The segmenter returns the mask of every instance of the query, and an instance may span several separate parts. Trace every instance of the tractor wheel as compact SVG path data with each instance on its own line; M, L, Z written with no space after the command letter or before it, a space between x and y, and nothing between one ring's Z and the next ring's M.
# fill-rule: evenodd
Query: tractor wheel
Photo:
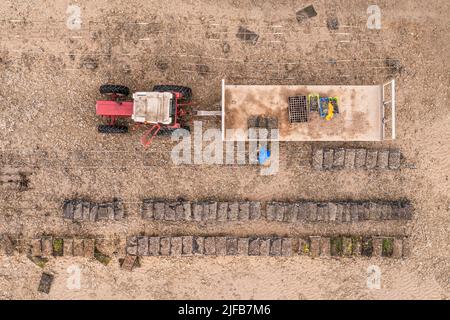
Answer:
M183 100L187 102L191 101L192 97L192 89L188 87L181 86L175 85L157 85L155 86L154 86L152 91L161 92L177 92L182 94L183 96Z
M120 96L128 96L130 91L128 87L120 85L105 84L101 86L100 87L100 92L101 94L112 95L114 94Z
M182 129L184 129L190 132L191 130L190 129L190 125L188 124L184 124L182 127Z
M119 126L113 125L115 126L109 125L99 125L98 128L98 132L107 134L120 133L127 133L128 131L128 127L126 126Z

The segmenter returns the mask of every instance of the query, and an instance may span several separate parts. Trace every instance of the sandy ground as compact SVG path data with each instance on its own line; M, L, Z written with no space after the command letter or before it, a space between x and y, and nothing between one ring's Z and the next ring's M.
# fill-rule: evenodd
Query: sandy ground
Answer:
M30 173L28 189L21 192L2 183L0 197L0 232L28 238L43 234L115 237L124 237L142 232L149 234L178 234L295 235L338 232L409 235L413 244L411 257L403 260L377 259L337 259L229 257L213 258L144 258L141 266L130 273L119 268L119 252L108 266L82 258L52 258L43 270L56 274L50 295L36 292L42 270L22 254L0 257L0 297L4 299L93 299L118 298L171 299L177 298L248 299L312 299L317 298L340 299L448 299L450 295L449 176L450 172L449 87L450 82L448 1L378 1L382 16L382 30L367 30L367 1L313 1L317 16L299 24L294 13L310 3L300 1L138 1L67 1L51 1L5 1L0 10L0 139L2 172L19 171ZM378 84L393 77L397 80L397 140L378 143L282 143L280 147L281 169L275 176L261 176L254 166L173 165L170 159L171 141L158 138L147 152L141 149L138 132L112 137L98 134L94 107L99 85L110 81L126 85L134 91L148 90L155 84L171 82L192 87L199 109L210 110L220 97L220 79L237 84ZM406 225L386 224L350 225L341 230L326 225L293 227L274 223L205 225L144 222L139 216L139 202L150 197L201 199L205 198L266 200L410 199L416 209L413 221ZM316 146L398 147L413 166L396 171L349 171L323 172L313 171L308 164L308 153ZM63 199L86 196L97 202L117 197L124 199L128 217L123 222L87 223L79 224L63 221L60 209ZM366 270L371 265L380 266L382 274L381 289L367 289ZM82 271L81 289L67 289L67 267L78 264ZM70 30L66 23L71 13L66 13L70 3L81 7L81 30ZM235 36L240 25L261 35L256 44L243 43ZM339 30L327 30L327 17L338 17ZM208 121L204 127L220 127L219 121Z

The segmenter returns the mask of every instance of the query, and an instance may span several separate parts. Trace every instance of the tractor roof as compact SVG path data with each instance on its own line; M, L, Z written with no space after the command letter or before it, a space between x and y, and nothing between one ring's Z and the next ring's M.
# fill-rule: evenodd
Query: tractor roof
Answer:
M169 124L172 122L172 118L173 94L169 92L137 92L133 94L134 103L132 119L136 122L145 123L152 123Z

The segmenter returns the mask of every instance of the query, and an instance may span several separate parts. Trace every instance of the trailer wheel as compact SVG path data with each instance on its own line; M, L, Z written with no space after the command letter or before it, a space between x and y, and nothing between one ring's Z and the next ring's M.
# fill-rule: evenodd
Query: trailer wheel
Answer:
M177 130L177 129L162 127L161 128L158 132L157 135L160 136L171 136L174 131Z
M192 89L188 87L181 86L175 85L155 85L152 91L161 92L177 92L182 94L183 95L183 99L187 102L191 101L192 97Z
M184 129L190 132L190 127L188 124L187 126L183 126L179 128L171 128L161 127L157 134L159 136L171 136L173 132L179 129Z
M120 133L127 133L128 131L128 127L126 126L119 126L113 125L115 126L109 125L99 125L98 128L98 132L101 133L109 134Z
M128 96L130 91L128 87L120 85L107 84L103 84L105 85L100 86L100 92L101 94L112 95L124 96Z

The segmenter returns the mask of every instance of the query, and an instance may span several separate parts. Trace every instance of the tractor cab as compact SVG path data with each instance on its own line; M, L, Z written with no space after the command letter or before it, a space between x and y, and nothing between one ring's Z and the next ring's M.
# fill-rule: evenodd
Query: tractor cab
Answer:
M157 124L169 125L173 122L175 113L175 98L176 98L172 92L137 92L133 94L133 111L132 118L136 123Z
M98 131L102 133L124 133L128 131L128 126L124 125L117 125L116 120L119 118L127 118L131 117L135 124L134 128L143 127L147 129L141 137L141 143L147 148L152 142L156 135L167 135L180 128L184 128L189 129L187 122L189 118L186 107L191 106L192 90L188 87L173 85L157 85L153 87L152 91L146 92L138 92L134 93L132 102L126 99L130 92L129 88L121 85L105 84L100 87L100 93L108 96L109 100L98 100L96 104L96 114L107 119L107 124L98 125Z

